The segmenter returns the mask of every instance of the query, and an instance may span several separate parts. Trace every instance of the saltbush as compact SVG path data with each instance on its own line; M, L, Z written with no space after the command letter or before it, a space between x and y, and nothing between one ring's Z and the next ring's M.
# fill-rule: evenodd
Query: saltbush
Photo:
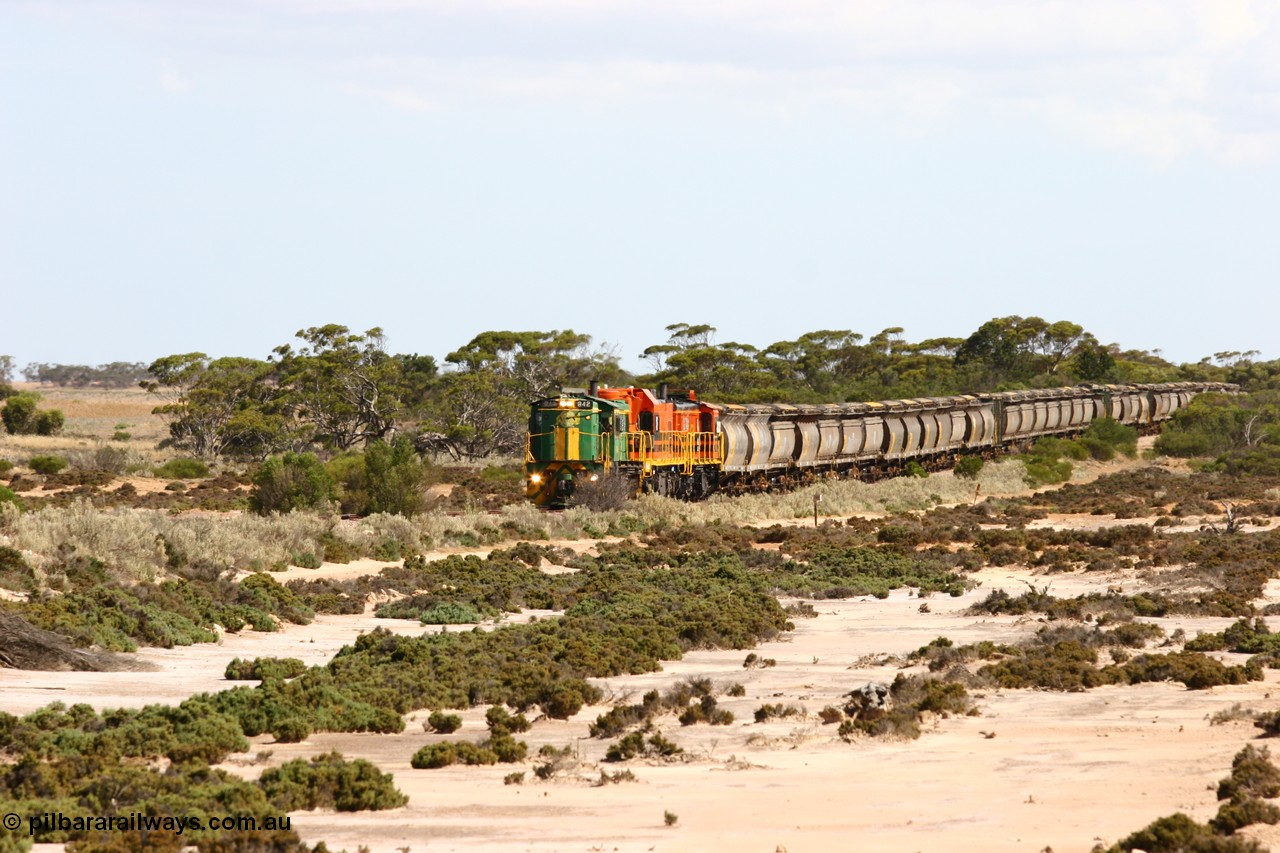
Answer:
M409 799L394 787L391 774L381 772L365 759L347 760L335 751L324 755L313 756L310 760L297 759L263 772L258 783L274 807L283 812L322 808L348 812L355 811L392 809L405 805Z
M57 455L42 455L31 457L28 461L28 466L36 473L44 475L55 475L66 468L69 464L67 458Z
M1258 748L1249 743L1233 758L1231 774L1218 782L1217 795L1219 800L1227 799L1237 803L1253 798L1269 799L1280 795L1280 769L1271 762L1269 751L1266 747Z
M461 716L454 714L447 714L438 710L433 712L428 716L427 725L435 732L441 734L451 734L457 731L461 727L463 722Z
M226 667L225 676L226 680L248 680L285 679L296 678L306 671L306 665L300 660L293 658L260 657L249 661L235 657Z
M297 743L306 740L312 733L311 723L303 717L290 717L277 721L270 731L279 743Z

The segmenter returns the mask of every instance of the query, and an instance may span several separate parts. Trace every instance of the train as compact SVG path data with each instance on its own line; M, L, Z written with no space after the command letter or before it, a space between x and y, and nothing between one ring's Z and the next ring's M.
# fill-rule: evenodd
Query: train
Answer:
M1234 393L1239 387L1225 383L1182 382L1157 384L1077 386L927 398L823 404L714 404L698 399L696 392L592 385L585 389L572 389L532 402L526 446L526 497L537 505L555 508L569 504L577 487L609 477L622 478L634 492L647 491L693 501L721 491L734 493L792 486L827 477L876 478L903 474L913 463L930 471L950 467L961 455L992 455L1025 447L1044 436L1068 437L1082 433L1094 420L1106 418L1152 432L1198 395L1209 392Z

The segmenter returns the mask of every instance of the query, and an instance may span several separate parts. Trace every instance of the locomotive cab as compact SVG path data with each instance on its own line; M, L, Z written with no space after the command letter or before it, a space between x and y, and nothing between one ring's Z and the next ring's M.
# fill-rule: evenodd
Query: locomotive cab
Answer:
M608 400L589 394L583 390L567 389L558 396L537 401L531 407L529 430L526 446L526 497L539 506L564 507L580 481L596 481L612 469L618 460L626 458L626 435L629 425L629 411L625 401Z

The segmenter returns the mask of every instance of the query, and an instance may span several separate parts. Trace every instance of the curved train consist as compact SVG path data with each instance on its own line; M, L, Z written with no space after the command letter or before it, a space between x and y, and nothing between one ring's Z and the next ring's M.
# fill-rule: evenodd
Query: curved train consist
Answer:
M532 404L526 452L526 496L541 506L561 506L571 497L576 484L614 474L627 477L635 489L698 500L718 490L744 491L805 482L821 476L893 476L914 462L927 468L949 467L962 454L992 455L1042 437L1081 434L1094 419L1108 418L1149 432L1201 393L1238 391L1228 384L1187 382L1143 385L1092 385L971 395L823 405L718 405L700 401L693 391L676 394L633 387L570 389Z

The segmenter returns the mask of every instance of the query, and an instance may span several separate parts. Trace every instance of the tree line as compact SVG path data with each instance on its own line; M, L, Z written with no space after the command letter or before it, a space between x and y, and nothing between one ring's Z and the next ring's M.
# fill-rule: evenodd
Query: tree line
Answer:
M380 328L358 333L338 324L306 328L264 358L234 357L213 358L198 352L169 355L148 364L141 385L158 396L157 412L169 420L169 445L201 457L260 460L285 452L320 451L336 455L402 434L414 435L419 449L468 459L522 453L529 402L565 387L585 387L592 382L696 389L702 399L730 403L815 403L919 397L1078 384L1208 380L1236 382L1253 389L1280 388L1280 361L1257 361L1255 352L1222 352L1193 364L1176 365L1156 353L1104 344L1077 323L1008 315L990 320L967 336L910 341L901 327L887 328L868 336L848 330L819 330L761 348L748 344L718 341L715 326L677 322L666 327L667 339L642 351L650 372L632 373L622 368L617 351L573 330L483 332L439 362L431 355L390 353ZM51 365L36 365L31 377L63 376ZM11 379L12 359L3 362Z

